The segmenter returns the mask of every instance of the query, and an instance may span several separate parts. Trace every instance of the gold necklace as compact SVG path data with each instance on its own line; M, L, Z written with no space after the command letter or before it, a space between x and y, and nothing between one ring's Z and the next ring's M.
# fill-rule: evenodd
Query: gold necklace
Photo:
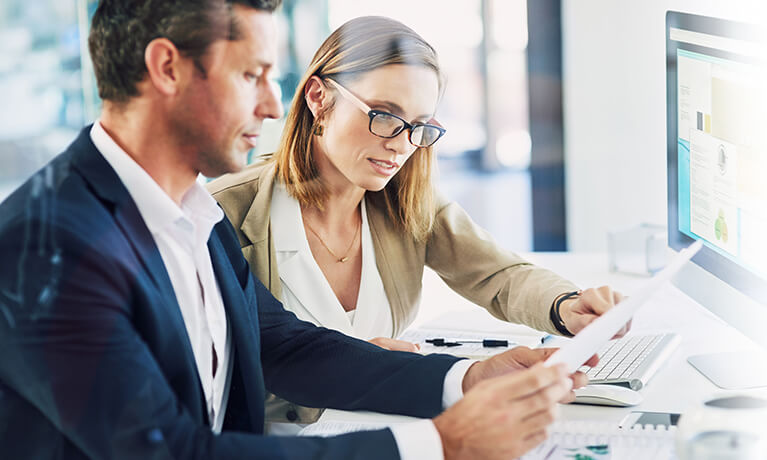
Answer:
M311 226L305 219L304 222L309 230L315 235L323 246L338 262L343 263L349 260L349 253L353 246L360 231L362 223L360 218L359 225L352 240L343 257L339 257L334 251L332 251L320 236Z

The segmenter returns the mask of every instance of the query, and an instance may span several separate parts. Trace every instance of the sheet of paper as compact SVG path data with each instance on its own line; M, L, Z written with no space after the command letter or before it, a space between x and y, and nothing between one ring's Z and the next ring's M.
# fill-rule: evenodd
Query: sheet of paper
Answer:
M364 422L336 421L320 421L307 426L299 432L299 436L316 436L325 437L338 435L351 432L377 430L385 428L391 425L386 423Z
M655 426L647 425L634 429L620 429L615 423L590 420L555 421L548 429L550 435L545 441L522 456L520 460L562 460L566 459L585 460L598 460L655 459L673 460L677 458L675 454L675 431L667 430L665 426Z
M590 460L627 459L631 458L674 459L675 431L670 431L660 425L656 427L649 425L633 429L621 429L615 423L589 420L555 421L549 428L550 437L522 456L520 460L558 460L571 459ZM339 420L321 421L308 426L299 432L299 436L314 436L327 437L353 432L382 429L394 424L384 423Z
M470 332L447 329L420 328L406 331L398 339L417 343L420 347L421 354L439 353L475 359L484 359L504 352L521 345L533 347L540 343L541 332L536 335L514 335L490 334L479 332ZM449 341L496 339L509 341L509 347L485 347L480 343L468 343L453 347L438 347L424 341L435 338L443 338Z
M524 325L511 323L497 319L484 309L479 307L464 311L450 311L421 325L420 328L459 331L468 331L488 334L488 337L497 335L506 336L536 336L540 338L542 334L541 332Z
M545 364L549 366L561 363L566 363L571 373L579 369L591 356L602 348L633 316L640 307L644 304L690 260L700 249L703 243L699 240L677 254L666 267L641 286L627 298L598 318L578 333L571 341L561 348L548 359Z
M612 458L610 454L610 448L609 444L599 444L595 445L590 445L574 447L565 447L557 445L553 446L550 451L546 454L545 460L609 460Z

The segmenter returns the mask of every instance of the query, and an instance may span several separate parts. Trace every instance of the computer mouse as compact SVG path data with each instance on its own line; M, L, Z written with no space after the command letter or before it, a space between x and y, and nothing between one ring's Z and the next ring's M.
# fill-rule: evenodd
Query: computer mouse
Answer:
M643 401L642 395L636 391L622 386L603 384L590 385L574 390L576 397L574 404L583 404L624 407L635 406L639 404Z

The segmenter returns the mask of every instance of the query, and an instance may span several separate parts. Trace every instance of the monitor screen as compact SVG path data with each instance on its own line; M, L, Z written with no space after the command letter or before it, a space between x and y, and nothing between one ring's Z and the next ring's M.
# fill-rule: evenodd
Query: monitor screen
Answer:
M704 240L705 248L694 260L700 266L758 302L767 304L767 71L767 51L760 27L670 11L667 18L668 151L669 244L677 250L697 239Z

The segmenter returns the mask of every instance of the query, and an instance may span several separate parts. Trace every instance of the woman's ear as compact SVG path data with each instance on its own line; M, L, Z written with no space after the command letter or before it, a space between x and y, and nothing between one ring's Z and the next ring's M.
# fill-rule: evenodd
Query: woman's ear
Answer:
M314 75L309 79L304 88L304 95L308 108L316 119L320 117L322 113L326 111L330 105L331 100L327 86L324 83L318 76Z

